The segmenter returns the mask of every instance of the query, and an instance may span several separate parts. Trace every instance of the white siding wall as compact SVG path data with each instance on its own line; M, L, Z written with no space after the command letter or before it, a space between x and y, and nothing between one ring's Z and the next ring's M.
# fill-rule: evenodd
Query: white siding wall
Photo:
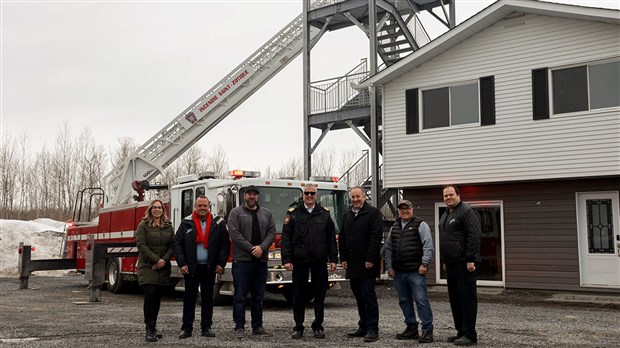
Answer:
M450 182L470 183L620 175L620 107L560 115L551 115L550 119L534 121L532 117L531 69L583 63L620 56L620 29L617 25L527 14L500 21L410 72L384 86L384 116L385 140L384 165L386 187L406 187L436 185ZM447 85L462 81L474 80L491 75L495 75L496 124L491 126L468 125L457 128L432 129L409 135L405 134L405 90Z

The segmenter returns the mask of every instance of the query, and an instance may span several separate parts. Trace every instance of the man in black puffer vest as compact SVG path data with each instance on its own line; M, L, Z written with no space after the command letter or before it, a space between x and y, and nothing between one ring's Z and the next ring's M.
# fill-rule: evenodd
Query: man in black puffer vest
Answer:
M405 318L406 330L395 337L400 340L417 339L421 343L428 343L433 341L433 316L428 297L425 277L434 251L430 227L421 219L414 216L413 205L409 200L402 200L398 206L399 216L396 220L385 243L385 265L389 276L394 279L394 284L397 290L400 306ZM422 327L422 336L418 332L418 325L414 308L414 299Z
M454 322L457 334L448 338L448 342L452 342L456 345L471 345L477 343L477 333L475 328L477 315L477 271L480 263L481 225L479 214L467 204L461 202L459 189L454 185L446 185L443 190L443 199L448 209L444 213L440 219L439 224L440 247L441 261L446 271L449 297Z

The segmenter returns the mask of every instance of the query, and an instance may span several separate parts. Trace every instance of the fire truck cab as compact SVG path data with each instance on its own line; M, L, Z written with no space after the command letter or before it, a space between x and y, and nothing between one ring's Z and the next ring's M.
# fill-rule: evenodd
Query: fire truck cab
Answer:
M282 268L280 247L281 231L287 210L301 201L304 186L309 183L317 184L318 196L318 203L329 210L338 232L338 225L347 205L347 190L344 184L335 182L259 178L259 173L244 171L230 171L234 179L223 179L203 178L209 175L193 175L182 177L177 180L178 184L171 188L170 209L170 216L176 231L181 221L192 213L196 197L203 195L207 196L211 203L211 211L227 220L229 212L235 207L243 204L243 197L246 186L255 185L260 190L259 205L270 210L275 221L277 236L269 251L268 275L267 280L267 291L275 293L282 293L289 302L292 298L292 273ZM214 296L218 299L225 295L232 295L234 291L232 279L231 264L232 259L230 257L224 274L217 276ZM338 282L345 280L345 271L339 266L336 271L329 275L330 288ZM179 279L179 287L183 286L183 277L173 262L173 276Z

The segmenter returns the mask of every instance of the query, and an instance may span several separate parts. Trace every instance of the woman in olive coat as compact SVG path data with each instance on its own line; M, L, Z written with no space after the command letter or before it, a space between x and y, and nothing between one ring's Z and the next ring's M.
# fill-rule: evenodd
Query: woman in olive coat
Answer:
M169 285L171 272L170 262L173 252L174 230L164 209L163 203L159 200L153 200L149 206L142 221L138 226L136 232L136 241L139 252L138 271L138 280L144 291L144 321L146 325L146 341L155 342L163 336L156 330L156 324L161 302L161 295Z

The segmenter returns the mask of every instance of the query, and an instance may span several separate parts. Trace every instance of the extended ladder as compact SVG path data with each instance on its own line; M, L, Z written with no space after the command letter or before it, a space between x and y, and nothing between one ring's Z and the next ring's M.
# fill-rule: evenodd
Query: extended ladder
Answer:
M128 203L132 196L131 183L135 180L151 180L233 111L302 52L304 46L303 38L304 17L303 13L287 25L203 95L177 116L166 126L128 157L120 168L116 168L104 177L105 191L109 197L104 206L110 206ZM315 39L323 32L316 28L310 28L310 41Z

